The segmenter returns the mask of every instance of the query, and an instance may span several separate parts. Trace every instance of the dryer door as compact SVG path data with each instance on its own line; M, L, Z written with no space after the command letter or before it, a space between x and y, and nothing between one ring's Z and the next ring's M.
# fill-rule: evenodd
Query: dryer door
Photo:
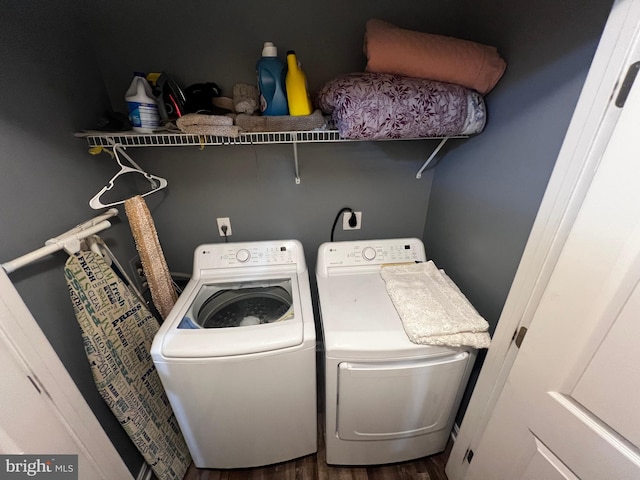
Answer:
M426 434L446 428L453 414L453 408L459 398L463 386L462 381L469 358L469 352L462 352L449 356L409 362L360 363L343 362L338 365L338 419L337 423L338 437L345 440L382 440L403 438Z

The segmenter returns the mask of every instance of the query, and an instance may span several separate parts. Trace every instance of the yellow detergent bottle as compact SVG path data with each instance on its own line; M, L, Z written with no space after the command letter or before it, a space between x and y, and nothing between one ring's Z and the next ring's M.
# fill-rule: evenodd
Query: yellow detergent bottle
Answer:
M299 116L310 115L313 109L308 90L307 79L296 57L295 51L291 50L287 52L287 65L288 69L285 80L289 113L292 116Z

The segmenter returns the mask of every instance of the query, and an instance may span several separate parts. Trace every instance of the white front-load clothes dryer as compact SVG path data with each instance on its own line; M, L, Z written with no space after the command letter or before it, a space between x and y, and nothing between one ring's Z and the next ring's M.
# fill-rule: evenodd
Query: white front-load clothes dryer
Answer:
M424 247L420 239L398 239L325 243L319 247L316 273L325 355L325 438L327 463L342 465L364 465L400 462L444 451L477 352L468 348L449 348L415 344L409 340L380 275L381 266L390 263L421 262L426 260Z
M317 450L315 330L308 273L302 246L297 240L200 245L195 251L193 275L153 340L151 354L196 466L200 468L241 468L273 464L313 453Z

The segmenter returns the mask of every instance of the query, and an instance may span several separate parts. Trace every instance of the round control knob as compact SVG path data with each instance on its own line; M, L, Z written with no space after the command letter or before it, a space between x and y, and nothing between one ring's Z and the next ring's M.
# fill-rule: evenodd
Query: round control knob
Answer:
M242 263L246 263L250 258L251 257L250 252L246 249L242 249L237 251L236 255L236 259L240 262Z
M376 258L376 250L371 247L367 247L363 249L362 254L363 258L366 260L370 261Z

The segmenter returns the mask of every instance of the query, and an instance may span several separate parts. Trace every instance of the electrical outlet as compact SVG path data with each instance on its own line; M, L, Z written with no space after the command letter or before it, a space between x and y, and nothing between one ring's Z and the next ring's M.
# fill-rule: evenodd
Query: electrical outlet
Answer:
M232 232L230 220L228 217L223 217L225 218L220 217L222 218L217 218L217 222L219 234L222 237L228 237L232 235ZM226 226L226 232L224 231L223 230L223 226Z
M354 213L356 217L356 225L352 227L349 223L352 215L351 212L343 212L343 230L354 230L361 229L362 216L362 212L356 211Z

